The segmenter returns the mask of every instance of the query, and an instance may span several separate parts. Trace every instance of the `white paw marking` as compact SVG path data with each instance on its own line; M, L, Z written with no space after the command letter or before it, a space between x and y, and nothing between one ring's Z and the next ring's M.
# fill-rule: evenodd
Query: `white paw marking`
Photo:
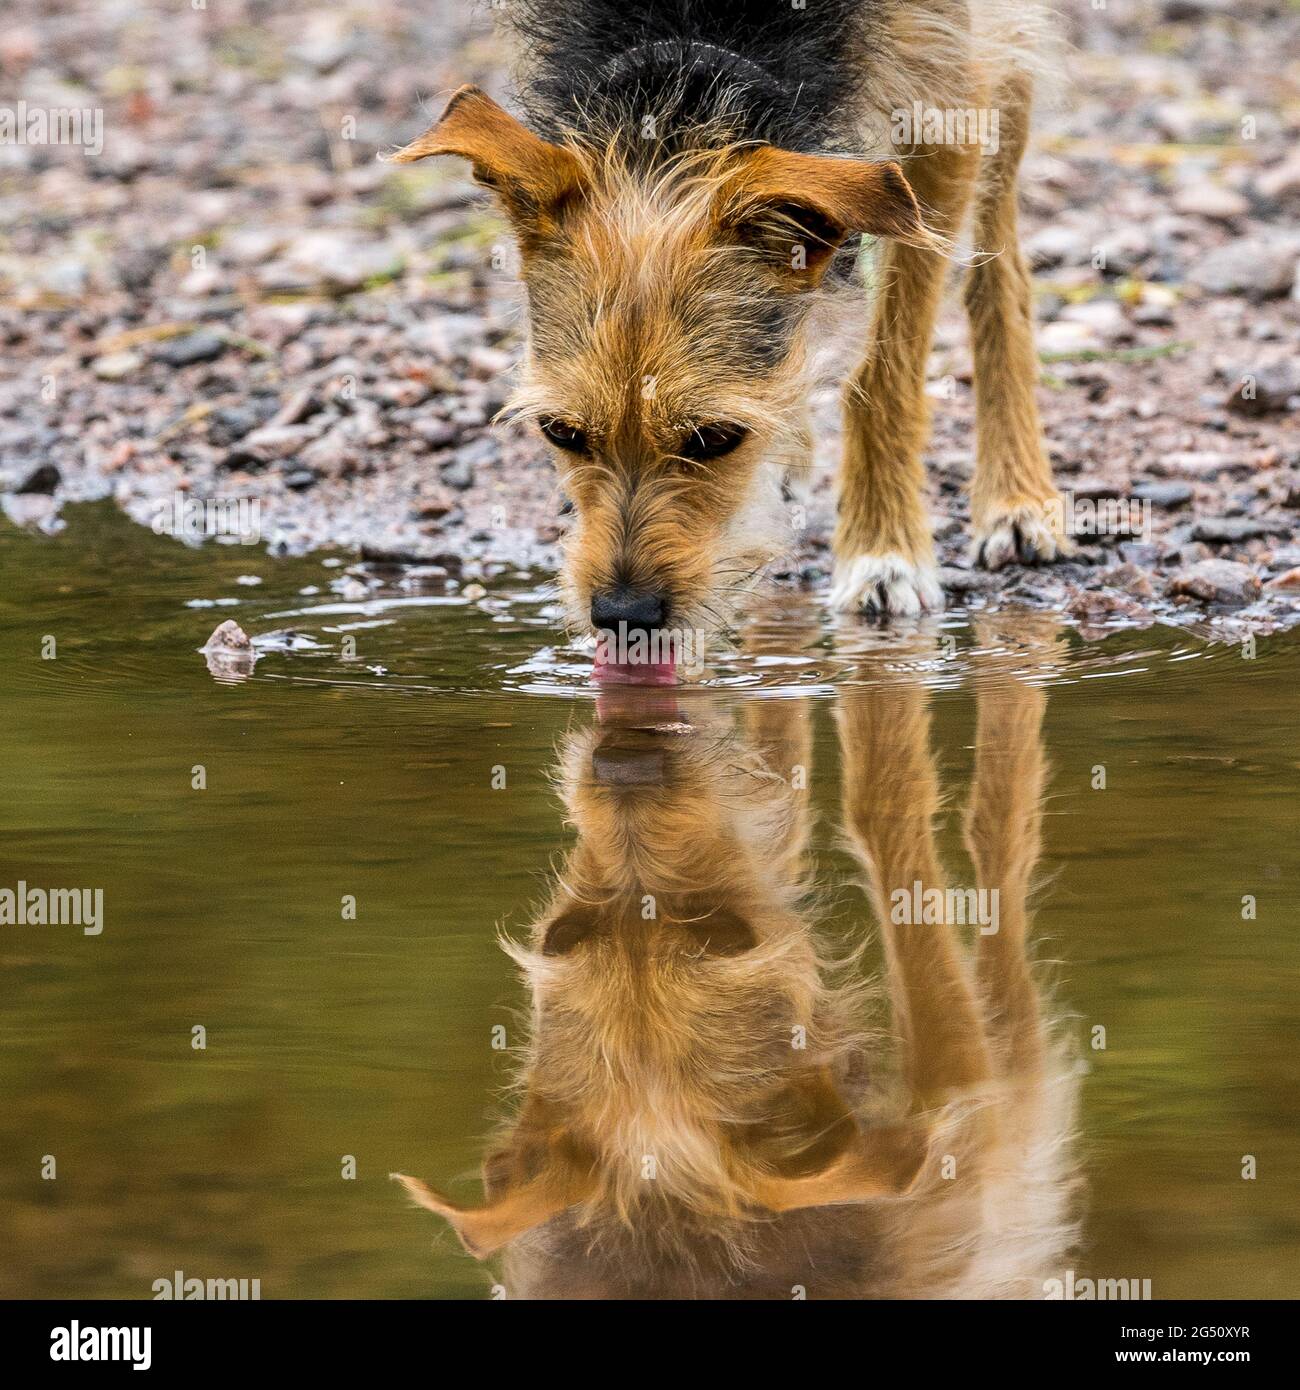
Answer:
M943 593L933 566L916 564L895 552L881 555L861 555L836 563L831 592L831 603L836 610L875 613L884 616L915 617L924 612L938 612L944 607Z
M990 570L996 570L1011 562L1032 565L1054 561L1069 553L1070 543L1054 529L1045 507L1036 503L1007 509L978 529L971 547L971 561Z

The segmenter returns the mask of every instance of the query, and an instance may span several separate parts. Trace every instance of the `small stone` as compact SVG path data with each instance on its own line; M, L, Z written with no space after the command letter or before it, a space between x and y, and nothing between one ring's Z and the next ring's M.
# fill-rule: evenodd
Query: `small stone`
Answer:
M1076 265L1087 262L1091 253L1091 239L1082 232L1064 225L1050 223L1025 240L1024 253L1035 268L1047 268L1063 264Z
M1172 22L1183 21L1201 22L1210 17L1228 12L1230 8L1230 0L1164 0L1161 9L1161 17Z
M355 427L351 421L344 421L310 442L301 451L300 461L321 475L330 476L340 476L355 471L362 462L364 452ZM304 427L288 427L299 430Z
M490 436L484 436L458 449L451 459L440 467L439 473L442 482L457 490L466 490L472 486L477 468L492 463L497 455L497 445Z
M1092 255L1096 257L1103 273L1110 277L1132 276L1136 274L1140 266L1152 253L1152 238L1142 227L1128 226L1106 235L1100 240Z
M104 381L120 381L134 374L144 365L144 358L137 352L126 350L97 357L90 366L95 376Z
M1044 353L1068 355L1096 352L1104 350L1105 342L1092 325L1077 321L1060 320L1043 325L1038 334L1040 348Z
M1164 509L1174 509L1184 506L1192 500L1194 490L1190 484L1179 481L1147 482L1136 485L1132 490L1132 496L1136 499Z
M204 655L209 671L215 679L224 683L231 683L244 680L251 674L257 655L247 634L234 620L226 620L217 627L200 651Z
M260 426L266 418L266 411L253 403L248 403L215 408L207 418L208 441L215 447L228 448Z
M1274 411L1285 411L1291 409L1293 400L1300 397L1300 363L1292 358L1248 372L1242 372L1224 403L1231 412L1245 416L1259 416Z
M1105 572L1101 577L1103 583L1138 598L1152 598L1154 591L1148 575L1135 564L1126 562Z
M1281 202L1300 195L1300 151L1293 151L1280 163L1260 172L1255 179L1255 187L1260 196L1271 202Z
M1300 590L1300 566L1289 570L1269 581L1269 587L1287 590Z
M1285 294L1292 286L1300 253L1294 243L1248 238L1231 242L1210 252L1192 265L1188 276L1191 281L1212 294L1241 294L1257 300Z
M1094 477L1082 477L1071 482L1068 491L1074 498L1095 500L1118 498L1123 495L1123 490L1116 484Z
M1206 179L1187 186L1176 193L1173 200L1174 209L1181 214L1200 216L1210 220L1230 222L1245 215L1249 210L1249 202L1243 195Z
M1272 534L1285 534L1290 528L1288 523L1270 522L1266 519L1241 516L1224 516L1198 519L1192 526L1192 540L1214 544L1235 543Z
M1141 567L1150 567L1155 565L1160 557L1159 547L1149 542L1139 542L1127 541L1119 543L1117 551L1121 560L1126 563Z
M1151 472L1164 477L1181 475L1202 478L1212 478L1226 472L1246 471L1252 468L1252 462L1244 457L1216 451L1174 451L1164 458L1153 461L1149 466Z
M251 640L239 624L233 618L222 622L213 632L201 650L205 652L219 650L234 652L245 652L253 650Z
M1100 589L1081 591L1070 600L1068 610L1073 617L1084 623L1105 622L1116 617L1123 618L1131 617L1140 611L1140 606L1127 596Z
M1133 312L1133 319L1135 324L1146 327L1172 327L1175 323L1175 318L1171 308L1163 304L1144 304L1136 307Z
M1229 560L1206 559L1175 574L1170 581L1170 594L1185 595L1205 602L1229 605L1243 605L1254 601L1261 592L1260 580L1247 565Z
M154 358L176 368L214 360L227 350L228 342L224 337L203 329L166 340L158 344L153 353Z
M319 476L314 470L307 468L300 468L291 471L284 476L283 483L286 488L293 491L304 491L316 485L319 480Z
M1082 303L1069 305L1060 312L1059 323L1079 324L1091 329L1102 342L1108 344L1113 343L1129 334L1130 329L1122 307L1114 300L1098 299Z
M458 431L448 420L422 417L414 422L413 428L416 435L424 441L430 449L439 449L447 447L455 443L458 437Z
M21 495L54 495L61 480L60 471L54 464L44 463L35 468L13 491Z
M292 457L317 437L319 431L310 425L275 426L264 426L248 434L223 461L226 468L263 466L272 461Z
M954 593L985 592L1001 588L1001 581L997 575L983 570L969 570L943 566L938 569L938 578L943 590Z

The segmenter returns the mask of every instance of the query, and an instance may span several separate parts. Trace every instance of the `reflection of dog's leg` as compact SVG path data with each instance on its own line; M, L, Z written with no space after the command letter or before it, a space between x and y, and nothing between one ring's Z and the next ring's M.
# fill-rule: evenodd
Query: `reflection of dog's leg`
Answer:
M965 837L980 889L998 892L998 930L979 937L976 954L976 981L989 1016L990 1033L1000 1072L1011 1078L1038 1077L1043 1067L1044 1035L1038 994L1026 956L1027 896L1041 849L1041 805L1045 775L1041 730L1047 694L1002 671L987 672L978 696L975 767L971 798L965 820Z
M788 833L784 838L786 871L795 878L801 875L811 831L810 795L813 751L811 702L806 698L749 698L744 705L743 721L746 740L768 771L780 778L788 786L791 820ZM817 637L817 618L811 607L801 604L794 614L798 624L786 623L779 630L768 632L758 626L745 633L744 648L750 655L785 655L792 649L792 638Z
M843 821L862 863L879 921L887 962L890 998L904 1050L904 1075L917 1108L930 1108L989 1079L990 1063L981 1019L961 951L950 924L912 920L915 901L928 890L944 890L945 879L934 845L933 818L939 806L939 784L929 746L929 717L926 691L912 684L849 689L842 694L837 713L843 769Z

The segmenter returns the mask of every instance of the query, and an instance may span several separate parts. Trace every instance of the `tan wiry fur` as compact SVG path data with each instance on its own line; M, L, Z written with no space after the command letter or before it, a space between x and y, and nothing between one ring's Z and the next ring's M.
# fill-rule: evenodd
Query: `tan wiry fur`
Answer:
M625 145L541 141L474 89L462 89L438 124L394 159L460 153L500 196L520 242L531 339L515 412L580 427L588 448L555 456L576 512L563 575L570 623L586 631L593 593L616 584L663 594L672 628L716 632L727 623L789 534L779 503L784 474L805 465L811 452L806 403L819 350L847 321L822 314L822 279L833 244L855 230L878 237L872 334L865 356L847 384L832 597L837 607L908 615L942 606L923 491L922 455L929 431L925 368L952 247L970 220L974 246L965 294L974 350L978 420L972 507L974 554L988 566L1052 559L1065 549L1034 398L1036 375L1029 283L1016 241L1016 175L1027 137L1034 79L1050 46L1045 9L1006 0L922 0L886 7L863 83L863 108L875 114L861 134L861 160L835 160L728 143L725 131L700 131L700 146L649 173L626 162ZM890 114L916 104L935 109L996 110L1000 123L1000 147L892 145ZM722 421L749 431L739 450L716 459L690 461L679 452L692 428ZM814 220L786 215L797 204Z
M503 1281L512 1297L782 1297L868 1297L1041 1296L1073 1240L1072 1107L1076 1083L1027 957L1027 899L1038 854L1044 772L1040 730L1046 696L993 665L981 684L967 837L980 886L1000 889L1000 930L966 947L951 925L896 925L889 906L895 889L944 884L932 827L940 803L923 688L870 671L871 682L845 691L838 706L844 825L863 872L885 948L890 1030L873 1027L868 998L843 942L833 952L815 927L807 880L809 711L793 701L756 702L743 736L701 702L691 704L694 733L653 732L653 712L634 691L606 710L602 726L569 739L557 780L578 837L527 944L508 947L525 972L532 999L532 1028L519 1079L519 1115L484 1162L485 1205L460 1207L414 1179L401 1179L418 1202L448 1219L474 1254L505 1250ZM1050 630L1029 636L1041 652L1053 641Z

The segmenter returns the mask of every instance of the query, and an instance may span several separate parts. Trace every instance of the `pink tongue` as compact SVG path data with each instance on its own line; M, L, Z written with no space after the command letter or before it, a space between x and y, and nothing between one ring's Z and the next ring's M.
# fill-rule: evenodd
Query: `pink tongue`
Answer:
M598 648L594 663L593 676L596 681L606 684L676 685L676 661L625 663L617 663L606 660Z

